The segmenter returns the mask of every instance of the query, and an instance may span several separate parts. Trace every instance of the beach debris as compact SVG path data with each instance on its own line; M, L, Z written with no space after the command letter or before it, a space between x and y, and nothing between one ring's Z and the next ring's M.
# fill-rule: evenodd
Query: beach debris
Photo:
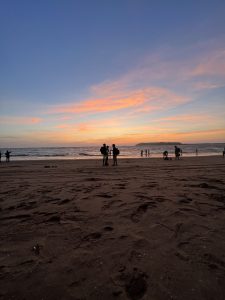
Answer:
M36 245L32 247L32 251L37 255L41 254L40 253L40 247L38 243Z

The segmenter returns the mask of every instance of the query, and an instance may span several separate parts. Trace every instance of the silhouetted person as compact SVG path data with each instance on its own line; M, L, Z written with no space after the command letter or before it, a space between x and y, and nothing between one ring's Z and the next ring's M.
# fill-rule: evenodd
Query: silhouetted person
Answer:
M225 156L225 148L224 146L223 155L223 159Z
M1 162L1 150L0 152L0 164Z
M180 148L177 147L177 146L173 146L175 147L175 159L179 159L178 160L180 159L180 154L181 152Z
M10 160L10 154L11 152L7 150L5 153L6 161L7 162L11 161Z
M107 165L106 164L107 150L106 144L102 144L104 145L100 148L100 151L103 157L103 166Z
M112 145L113 159L113 166L117 166L117 156L118 156L120 152L118 148L116 148L115 144Z
M143 150L141 150L141 157L143 157Z
M168 155L168 151L164 151L163 154L163 159L165 160L169 160Z
M148 157L150 157L150 150L148 148Z
M147 158L148 153L147 148L145 151L145 155Z
M110 152L108 144L106 147L106 151L105 164L106 166L110 165L108 163L108 157Z

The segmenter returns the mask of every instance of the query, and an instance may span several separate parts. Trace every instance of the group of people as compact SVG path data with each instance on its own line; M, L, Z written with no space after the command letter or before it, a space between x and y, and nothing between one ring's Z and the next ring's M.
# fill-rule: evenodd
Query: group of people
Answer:
M119 149L114 145L116 144L112 144L112 149L110 150L108 145L104 144L103 145L100 149L100 151L103 157L103 166L108 166L109 164L108 162L109 156L113 155L113 166L117 166L117 157L120 153Z
M10 160L10 154L11 152L7 150L5 153L6 161L7 162L11 161ZM2 154L0 150L0 161L1 163Z
M144 150L146 151L142 150L141 151L141 157L143 157L145 151L145 156L148 157L150 157L150 150L148 149Z
M182 149L178 148L180 147L174 146L175 148L175 159L179 160L182 155ZM168 156L168 152L167 150L163 152L163 159L166 160L171 160L173 159Z

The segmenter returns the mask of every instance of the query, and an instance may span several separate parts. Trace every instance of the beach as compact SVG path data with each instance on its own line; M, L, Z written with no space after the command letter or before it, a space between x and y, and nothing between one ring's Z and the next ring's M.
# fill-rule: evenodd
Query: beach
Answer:
M225 159L220 155L210 157L184 157L180 160L165 161L160 158L126 159L118 159L118 166L104 166L100 159L84 160L60 160L1 162L0 167L0 299L49 299L102 300L106 299L185 300L225 300Z

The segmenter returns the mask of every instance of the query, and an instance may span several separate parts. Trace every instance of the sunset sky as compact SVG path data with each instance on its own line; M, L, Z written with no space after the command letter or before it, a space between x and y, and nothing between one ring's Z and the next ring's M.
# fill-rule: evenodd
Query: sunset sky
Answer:
M30 0L0 0L0 147L67 146L94 145L113 142L122 145L131 145L141 142L176 141L185 143L206 142L225 142L225 0L158 1L144 0Z

